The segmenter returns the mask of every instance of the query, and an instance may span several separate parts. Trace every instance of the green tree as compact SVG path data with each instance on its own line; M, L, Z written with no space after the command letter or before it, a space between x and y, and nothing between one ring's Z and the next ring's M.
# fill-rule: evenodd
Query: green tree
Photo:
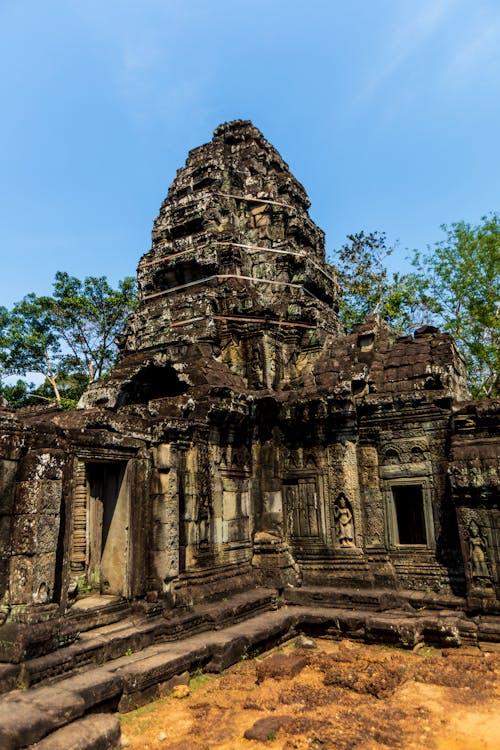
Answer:
M2 358L4 372L10 375L18 375L25 376L29 373L36 373L40 375L51 384L55 399L60 404L61 397L57 383L57 376L63 356L59 338L53 324L52 299L48 297L38 297L33 293L28 295L20 302L16 303L6 317L3 329L2 343L3 347Z
M412 282L415 286L421 313L428 319L453 335L467 360L471 390L475 397L490 398L500 395L500 216L494 213L483 217L477 226L462 222L441 226L447 237L423 252L415 252L413 264L417 272L412 275Z
M23 380L19 379L14 383L8 384L0 383L0 397L5 398L11 407L18 408L30 405L34 403L34 399L32 400L32 392L35 387L33 383L28 383Z
M120 282L116 290L112 288L104 277L88 277L82 281L59 271L55 276L53 296L38 297L32 293L14 305L11 311L0 308L0 363L3 375L27 375L34 372L43 377L43 384L25 394L19 386L2 386L3 395L18 405L55 399L58 404L69 407L74 405L89 383L103 375L115 363L117 351L115 339L122 329L127 316L136 305L135 282L131 277Z
M72 360L76 370L85 372L89 382L96 380L115 363L116 357L115 339L122 329L126 318L136 305L135 280L129 276L120 282L116 290L111 287L105 277L88 277L82 281L63 272L58 272L55 277L52 310L52 323L66 350L71 353L67 361L70 365Z
M391 274L387 268L387 260L396 249L387 245L385 233L376 231L366 234L362 231L355 234L348 235L347 242L334 254L333 265L342 289L342 298L340 304L340 315L348 331L363 321L367 315L377 313L384 317L396 330L403 331L411 326L411 317L419 307L414 276L396 273Z

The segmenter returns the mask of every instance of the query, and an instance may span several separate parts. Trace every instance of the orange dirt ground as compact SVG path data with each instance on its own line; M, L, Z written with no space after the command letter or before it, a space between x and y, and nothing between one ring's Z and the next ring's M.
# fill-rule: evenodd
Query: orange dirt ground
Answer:
M121 716L123 745L134 750L251 750L255 748L274 750L383 750L393 748L439 750L498 750L500 746L500 653L473 648L438 650L424 645L413 653L382 646L368 646L347 641L333 641L321 638L316 640L317 649L297 649L293 641L255 659L244 660L220 675L199 675L191 679L186 698L168 696L133 712ZM262 740L244 738L244 732L264 717L268 720L260 732Z

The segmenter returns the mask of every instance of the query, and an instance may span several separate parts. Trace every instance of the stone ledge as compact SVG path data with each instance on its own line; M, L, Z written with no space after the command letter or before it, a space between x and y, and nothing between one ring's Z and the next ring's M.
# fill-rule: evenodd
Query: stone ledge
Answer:
M119 720L110 714L93 714L72 723L53 733L40 742L33 746L37 750L121 750L121 734Z
M382 588L366 588L305 585L299 588L285 589L283 596L285 603L307 606L317 606L356 609L360 608L381 611L400 609L415 613L418 610L424 609L429 610L463 610L466 606L466 599L450 594L437 594L433 592L424 592L386 589Z
M198 632L204 632L247 619L276 606L276 596L273 590L259 588L252 591L236 594L225 601L211 602L183 611L173 611L154 617L141 615L129 616L120 621L111 623L81 634L78 641L51 653L28 660L20 665L0 664L0 693L15 689L16 687L27 688L65 674L70 675L77 669L85 669L117 659L130 651L135 653L156 643L171 642Z
M76 720L86 713L98 711L132 710L161 696L163 684L178 675L197 670L220 671L234 664L244 655L254 655L293 637L299 632L310 634L325 634L335 638L347 637L366 642L383 642L409 649L424 641L442 647L459 646L463 643L477 643L479 633L493 633L494 627L489 620L479 625L463 614L447 610L422 612L357 610L329 607L308 608L290 605L277 610L265 612L226 628L194 634L174 642L153 644L135 653L115 659L109 663L63 679L53 685L14 691L0 699L0 747L4 750L18 750L55 734L60 727ZM81 746L66 744L68 750ZM113 638L112 627L107 637Z

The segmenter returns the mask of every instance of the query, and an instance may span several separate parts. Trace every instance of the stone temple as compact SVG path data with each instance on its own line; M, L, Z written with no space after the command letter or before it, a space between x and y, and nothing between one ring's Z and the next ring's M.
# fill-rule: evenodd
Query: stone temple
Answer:
M179 635L207 603L246 596L247 616L267 601L305 613L313 606L344 607L358 627L370 628L356 613L392 610L428 616L415 628L419 638L439 637L442 613L455 617L446 637L472 640L497 638L500 586L499 440L500 402L471 402L466 387L464 362L451 336L428 326L399 338L379 316L372 316L347 336L337 315L341 288L325 257L324 234L308 216L309 198L278 152L249 121L235 121L217 127L212 141L191 151L176 176L154 222L151 247L138 264L139 306L126 323L117 368L87 390L75 412L48 409L0 410L0 659L7 688L19 682L20 666L34 663L28 685L65 671L62 655L93 629L124 621L156 623L155 640ZM120 655L119 651L94 657L101 662Z

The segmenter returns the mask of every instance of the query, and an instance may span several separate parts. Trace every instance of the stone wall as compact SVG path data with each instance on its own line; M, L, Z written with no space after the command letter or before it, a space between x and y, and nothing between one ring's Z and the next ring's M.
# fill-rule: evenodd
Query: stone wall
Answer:
M115 611L158 613L263 584L278 589L326 585L333 590L385 590L427 593L475 612L497 612L499 596L500 537L498 507L498 403L476 404L467 400L464 362L451 337L427 326L400 338L376 315L347 335L338 320L339 285L331 267L326 263L323 232L309 219L307 195L278 153L249 122L239 121L218 127L211 142L192 151L174 181L155 221L152 248L138 263L139 307L128 319L117 368L87 390L77 411L64 413L55 409L1 410L0 463L0 659L16 661L56 648Z

